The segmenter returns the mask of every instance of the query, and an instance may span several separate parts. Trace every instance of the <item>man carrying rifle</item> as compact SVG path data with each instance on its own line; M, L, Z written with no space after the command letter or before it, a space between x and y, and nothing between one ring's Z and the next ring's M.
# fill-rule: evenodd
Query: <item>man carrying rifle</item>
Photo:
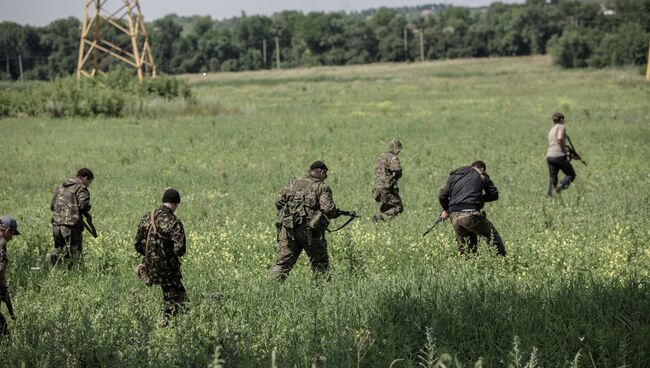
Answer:
M15 317L12 304L6 282L6 270L8 261L7 254L7 243L12 240L14 235L22 235L18 230L16 220L12 217L8 215L0 216L0 304L5 303L7 307L10 317L15 320ZM0 338L9 334L7 322L3 315L0 312Z
M330 220L346 214L353 216L355 214L338 210L333 200L332 190L324 181L327 177L328 168L323 161L316 161L310 165L308 176L295 178L281 190L276 199L276 207L278 211L276 222L278 229L278 257L270 273L271 278L283 281L287 276L298 259L303 249L308 255L312 270L317 275L322 275L327 273L329 266L329 259L325 234Z
M70 267L82 256L83 246L82 233L84 229L84 217L87 222L88 229L94 229L90 212L91 206L88 188L94 179L94 175L90 169L83 168L78 171L76 176L67 180L55 188L51 203L54 250L47 255L47 260L52 267L62 260Z
M554 124L553 128L549 131L548 138L547 161L550 179L547 194L550 198L554 192L558 194L569 186L576 179L576 173L570 162L570 159L580 159L576 152L571 149L567 142L568 137L564 123L565 119L564 115L560 112L555 112L552 118ZM560 170L566 175L558 185L558 176Z
M486 164L482 161L476 161L469 166L461 167L451 172L445 184L439 194L439 201L443 209L439 217L443 221L450 217L456 234L457 247L459 254L477 253L478 235L484 237L490 245L496 246L498 256L506 256L505 246L499 234L482 209L485 202L496 201L498 197L498 191L486 172Z

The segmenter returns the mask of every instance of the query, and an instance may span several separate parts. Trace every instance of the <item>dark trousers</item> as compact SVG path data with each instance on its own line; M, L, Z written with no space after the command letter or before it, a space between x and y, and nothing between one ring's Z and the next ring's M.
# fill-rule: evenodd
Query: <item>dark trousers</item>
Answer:
M0 337L9 335L8 325L6 320L2 314L0 312ZM3 303L0 303L0 307L1 305Z
M558 193L567 188L576 178L576 173L569 160L564 155L559 157L547 157L547 162L549 170L549 184L547 194L552 197L554 189ZM560 170L566 175L558 185L558 176Z

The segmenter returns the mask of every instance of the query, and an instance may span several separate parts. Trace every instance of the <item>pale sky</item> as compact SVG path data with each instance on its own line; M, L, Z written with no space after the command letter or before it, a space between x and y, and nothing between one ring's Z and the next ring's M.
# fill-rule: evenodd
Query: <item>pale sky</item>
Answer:
M489 5L492 0L441 0L435 1L407 0L242 0L219 1L199 0L140 0L141 8L146 21L151 21L171 13L187 16L192 15L208 15L215 19L228 18L241 15L242 10L248 15L268 15L284 10L300 10L304 12L315 11L353 11L384 6L391 7L411 6L434 3L441 3L460 6L480 6ZM71 16L82 18L85 0L0 0L0 21L9 21L37 26L44 26L54 20ZM119 0L107 0L106 9L116 10L123 2ZM524 0L502 0L507 3L522 2Z

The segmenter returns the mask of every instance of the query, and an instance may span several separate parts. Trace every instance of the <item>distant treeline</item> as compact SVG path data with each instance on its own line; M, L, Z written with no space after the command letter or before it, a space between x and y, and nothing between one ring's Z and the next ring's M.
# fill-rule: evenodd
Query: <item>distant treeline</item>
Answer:
M555 63L565 67L597 67L632 64L641 65L646 63L650 38L650 0L607 0L604 4L569 0L529 0L523 4L494 3L488 7L475 9L454 6L432 5L398 9L386 8L353 13L335 12L330 13L285 11L268 16L245 16L215 21L208 16L187 18L170 15L147 24L155 61L159 71L168 74L265 69L277 67L276 45L279 45L280 63L283 68L300 66L357 64L379 62L418 61L423 56L426 60L467 57L512 56L550 53ZM18 79L22 70L25 79L50 79L76 71L81 24L75 17L55 21L44 27L25 26L9 22L0 22L0 79ZM116 35L115 43L124 42ZM108 64L102 67L110 69L114 65Z

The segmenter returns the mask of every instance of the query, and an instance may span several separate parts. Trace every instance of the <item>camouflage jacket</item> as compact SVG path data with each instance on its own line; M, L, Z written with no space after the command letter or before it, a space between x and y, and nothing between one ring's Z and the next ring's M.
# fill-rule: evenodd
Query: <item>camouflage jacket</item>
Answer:
M165 206L161 206L153 211L155 230L151 223L151 218L152 212L146 213L139 222L134 245L137 252L144 256L143 263L147 272L154 283L160 283L170 279L181 278L180 266L181 266L179 257L183 256L186 251L186 240L184 230L182 223L175 215L171 209Z
M7 242L4 238L0 237L0 293L5 292L6 290L6 271L8 262L7 253Z
M278 195L276 201L276 207L278 211L278 218L276 224L284 226L286 228L293 228L303 224L308 223L318 215L325 215L325 220L335 218L339 216L339 212L333 200L333 195L330 187L322 181L317 178L308 175L304 177L295 178L286 186L281 191Z
M396 189L398 180L402 175L402 168L396 153L389 151L383 153L376 159L375 176L375 189Z
M51 204L52 216L52 224L83 228L82 213L87 213L91 210L90 199L90 195L88 190L76 176L64 182L54 190Z

